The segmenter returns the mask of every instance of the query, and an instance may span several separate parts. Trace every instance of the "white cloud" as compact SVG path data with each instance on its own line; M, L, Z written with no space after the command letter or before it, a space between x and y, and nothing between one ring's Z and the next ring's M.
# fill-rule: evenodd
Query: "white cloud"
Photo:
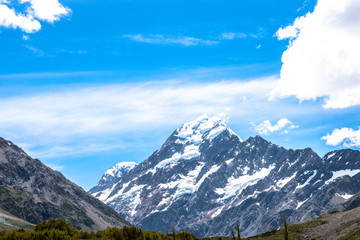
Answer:
M46 165L56 171L62 171L66 168L65 167L61 165L57 165L52 163L47 163Z
M10 9L7 5L3 4L0 4L0 26L2 26L8 28L19 28L24 31L28 33L30 33L38 31L41 29L41 25L39 21L35 20L33 17L24 15L22 14L17 14L14 9Z
M22 12L17 12L15 8L11 8L12 4L10 1L6 1L2 0L0 3L0 26L14 29L18 28L27 33L33 33L38 31L41 29L41 25L39 21L46 21L52 23L59 20L62 17L68 15L71 11L69 8L65 7L58 2L58 0L20 0L21 5L25 10Z
M221 35L221 39L226 40L232 40L238 38L246 38L247 36L246 34L242 33L226 32L227 33L222 33Z
M305 16L296 19L292 25L284 28L280 28L276 34L279 39L290 39L289 47L283 54L282 59L283 65L281 71L281 77L272 93L272 98L281 97L295 96L300 100L314 100L318 98L325 98L324 108L345 108L360 104L360 49L359 45L360 39L360 1L356 0L319 0L315 8L313 13L309 13Z
M68 15L71 11L69 8L65 7L58 2L58 0L20 0L22 4L23 3L30 3L30 6L27 10L28 14L40 20L46 21L52 23L55 21L57 21L62 17Z
M0 119L0 134L23 147L35 157L44 158L66 155L105 151L128 146L128 141L121 141L121 139L130 138L139 134L162 130L167 127L178 127L186 120L191 120L205 113L212 115L224 112L231 115L233 111L237 113L246 108L254 109L254 99L266 101L269 91L273 88L275 81L273 77L246 82L236 81L230 81L211 83L201 83L170 81L143 83L108 85L107 86L59 88L55 91L21 96L0 98L0 111L4 117Z
M236 35L235 33L231 32L227 33L222 33L222 39L231 40L235 39Z
M335 129L332 133L322 137L321 140L326 140L326 144L334 146L341 145L345 147L360 147L360 129L356 130L349 128L343 128L339 129Z
M299 32L300 34L301 27L299 26L302 21L304 21L304 17L297 18L293 25L291 25L285 28L280 28L276 33L277 38L280 40L288 39L289 38L292 40L297 37L298 37Z
M129 34L127 35L123 35L124 38L126 38L130 39L134 41L152 44L176 44L185 46L206 45L214 45L220 43L217 41L207 40L191 37L168 37L161 34L150 34L146 36L139 34L133 35Z
M300 127L296 125L295 125L290 121L286 118L281 118L276 124L272 125L270 121L271 120L266 120L258 125L257 125L253 122L250 123L253 127L255 131L259 134L266 135L270 135L268 134L282 130L283 130L282 133L286 134L292 129Z

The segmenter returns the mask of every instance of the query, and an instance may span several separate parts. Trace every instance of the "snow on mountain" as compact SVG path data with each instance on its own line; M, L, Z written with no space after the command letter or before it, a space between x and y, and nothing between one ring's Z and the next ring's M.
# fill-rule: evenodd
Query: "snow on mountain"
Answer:
M119 178L115 182L102 180L90 192L118 212L132 223L146 230L162 231L173 226L178 230L183 228L199 236L230 235L229 227L234 225L239 219L244 237L281 227L281 217L285 212L293 223L309 220L340 206L351 196L360 191L360 152L351 150L334 151L321 158L309 148L301 150L287 150L258 136L250 138L244 141L228 128L225 121L218 117L209 117L205 115L195 120L187 123L174 131L164 144L147 159ZM100 190L99 185L107 187Z
M126 174L137 165L135 162L122 162L115 165L111 168L107 170L104 174L103 178L104 180L110 177L115 177L120 178L124 175Z
M326 181L324 185L326 185L335 180L336 179L340 178L338 177L348 176L352 177L357 174L360 173L360 169L353 170L349 169L344 169L346 170L342 170L334 171L332 173L332 177Z
M227 180L227 185L223 188L219 188L215 189L216 193L222 196L222 198L219 198L219 201L232 197L238 194L244 189L249 186L254 185L260 180L266 177L275 167L274 165L273 165L268 168L262 168L261 170L254 173L250 175L243 175L236 178L232 176Z
M225 123L221 118L216 116L209 118L208 115L204 115L199 118L193 121L184 124L181 128L177 129L174 135L177 139L175 141L176 144L182 144L184 147L183 151L179 152L175 152L171 157L165 159L160 162L153 168L149 170L146 174L150 172L154 173L158 170L170 164L175 164L180 160L192 159L200 156L201 154L199 150L200 145L206 141L210 142L217 136L226 130L228 130L231 134L236 136L236 134L231 131L227 127ZM242 140L239 138L240 142Z
M128 174L128 172L134 168L137 164L138 163L132 162L121 162L108 169L103 175L102 178L95 187L94 187L88 192L90 193L94 196L103 201L107 198L115 184L120 181L121 178Z
M209 118L208 115L204 115L199 118L193 121L187 123L177 130L176 136L179 137L178 142L181 143L190 143L194 145L199 145L206 139L212 140L222 132L228 128L225 123L221 118L216 116Z

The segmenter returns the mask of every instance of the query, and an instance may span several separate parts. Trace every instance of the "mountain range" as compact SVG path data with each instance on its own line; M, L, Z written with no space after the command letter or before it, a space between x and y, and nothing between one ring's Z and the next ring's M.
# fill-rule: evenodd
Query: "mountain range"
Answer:
M32 229L34 225L46 220L57 218L64 219L77 229L94 231L104 229L109 226L123 227L130 224L111 208L89 194L80 187L64 177L60 172L55 171L43 164L40 160L31 158L23 150L7 140L0 138L0 229L5 229L9 230L19 228Z
M121 163L108 170L97 185L88 192L114 209L131 223L145 230L164 232L174 226L178 231L183 229L200 237L221 235L230 236L231 228L239 220L243 236L251 236L281 227L283 214L287 215L291 224L310 220L335 209L353 204L349 209L359 206L359 198L356 194L360 192L360 152L348 149L333 151L321 157L310 148L295 150L282 147L268 141L259 136L251 137L244 141L231 130L221 118L204 116L187 123L174 131L161 147L147 159L139 164L129 163Z

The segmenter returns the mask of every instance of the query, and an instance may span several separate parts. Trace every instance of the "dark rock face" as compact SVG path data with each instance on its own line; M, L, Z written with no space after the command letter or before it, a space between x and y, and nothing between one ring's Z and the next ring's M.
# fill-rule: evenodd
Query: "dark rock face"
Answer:
M163 231L175 226L178 231L183 228L200 237L231 234L230 228L236 226L236 220L240 221L243 236L248 236L279 228L282 223L282 216L285 212L291 224L310 220L339 207L350 197L360 191L360 152L352 150L331 151L322 158L309 148L298 150L289 150L271 143L258 136L243 141L227 127L221 119L203 117L192 122L187 123L173 133L159 150L153 153L150 157L123 176L114 184L109 184L106 189L98 191L91 190L92 194L113 208L132 223L146 230Z
M116 226L120 227L128 224L112 209L93 197L78 186L67 179L59 172L53 170L42 163L37 159L32 159L22 150L9 141L0 138L0 208L8 212L17 217L34 224L53 218L60 218L66 220L73 226L79 229L94 230L104 229L108 226Z

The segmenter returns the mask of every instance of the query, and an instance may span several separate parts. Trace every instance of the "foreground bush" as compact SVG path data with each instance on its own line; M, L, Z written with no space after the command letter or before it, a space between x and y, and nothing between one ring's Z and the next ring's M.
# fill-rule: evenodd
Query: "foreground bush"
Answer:
M94 232L88 232L80 231L72 227L66 222L62 220L54 219L53 220L45 221L36 225L33 231L20 229L21 230L9 232L0 231L0 240L71 240L90 239L113 240L175 240L186 240L200 240L193 235L185 232L184 232L173 235L172 233L168 235L160 233L148 231L143 231L140 229L133 226L129 227L125 227L121 229L113 227L102 231Z

